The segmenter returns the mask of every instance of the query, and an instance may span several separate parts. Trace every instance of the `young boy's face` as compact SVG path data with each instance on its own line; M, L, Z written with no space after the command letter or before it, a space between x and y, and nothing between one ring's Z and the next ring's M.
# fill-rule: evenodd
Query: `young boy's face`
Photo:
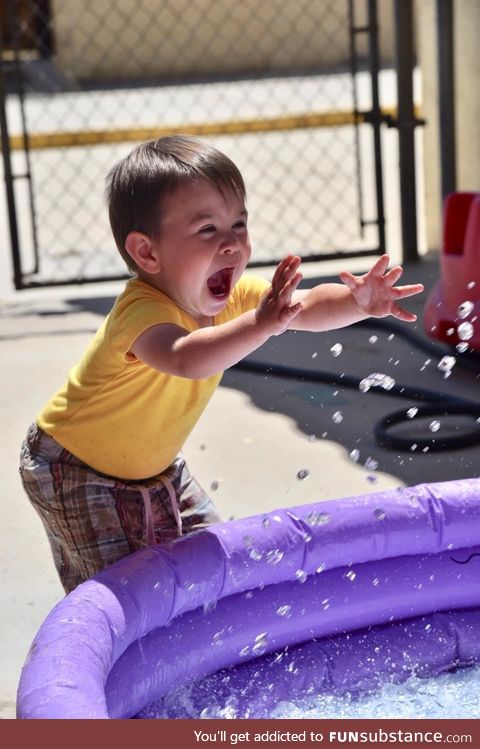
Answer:
M179 187L166 199L163 209L160 232L151 249L159 258L160 270L153 280L156 286L196 319L202 321L217 314L225 307L232 289L244 271L251 254L251 249L247 226L247 214L243 198L232 191L222 193L214 186L203 180Z

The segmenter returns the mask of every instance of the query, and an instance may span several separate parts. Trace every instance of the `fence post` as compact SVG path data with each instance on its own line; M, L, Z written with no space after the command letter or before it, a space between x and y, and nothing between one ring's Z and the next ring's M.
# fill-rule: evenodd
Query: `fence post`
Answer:
M413 87L414 51L413 41L414 33L412 0L395 0L395 37L396 55L398 128L399 144L399 166L401 222L403 254L403 262L418 261L416 191L415 152L415 128L417 124L414 111Z

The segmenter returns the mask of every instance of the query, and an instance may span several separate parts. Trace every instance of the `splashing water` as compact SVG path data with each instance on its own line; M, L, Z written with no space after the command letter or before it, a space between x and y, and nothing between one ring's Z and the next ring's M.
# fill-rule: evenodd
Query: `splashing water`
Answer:
M457 334L461 341L468 341L473 337L474 333L474 329L473 325L469 322L466 321L457 326Z
M341 695L314 692L295 697L288 701L279 702L269 715L269 719L397 719L401 718L440 719L478 719L480 712L480 666L459 669L455 672L446 672L435 677L421 678L412 674L402 683L396 683L394 679L386 681L381 687L359 694L346 693ZM234 693L216 693L214 682L209 684L208 678L199 704L192 700L192 685L186 685L175 690L163 700L153 704L143 710L138 717L163 719L172 717L172 713L177 718L222 718L237 719L251 716L242 714ZM286 671L301 676L299 666L294 662L285 665ZM261 633L257 642L264 644L266 633ZM229 678L227 674L223 678L224 686ZM283 660L283 653L279 653L277 660ZM249 649L245 648L245 656Z
M332 346L330 350L332 354L334 357L338 357L342 352L343 351L343 347L341 343L337 343Z
M480 667L462 669L455 673L442 674L434 678L421 679L413 675L402 684L387 683L380 690L369 693L361 697L325 695L319 695L308 697L297 702L280 703L271 716L275 719L298 718L347 718L418 718L453 719L478 718L480 711Z
M395 385L395 380L389 376L385 374L379 373L372 373L366 377L361 380L359 384L359 390L362 392L366 392L372 387L380 387L386 390L391 390Z
M459 318L464 319L470 315L474 308L474 304L470 301L465 301L459 305L457 309L457 314Z

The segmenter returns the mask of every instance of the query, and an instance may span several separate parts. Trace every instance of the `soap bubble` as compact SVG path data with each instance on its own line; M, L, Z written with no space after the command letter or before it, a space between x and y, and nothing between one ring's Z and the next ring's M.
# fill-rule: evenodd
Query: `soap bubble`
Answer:
M332 346L330 350L332 354L334 357L338 357L342 352L343 351L343 347L341 343L337 343Z
M471 339L474 334L474 330L473 325L469 322L464 322L457 326L457 332L458 336L462 341L466 341Z
M464 301L458 306L457 311L457 315L462 319L464 319L470 315L474 308L474 304L470 301Z

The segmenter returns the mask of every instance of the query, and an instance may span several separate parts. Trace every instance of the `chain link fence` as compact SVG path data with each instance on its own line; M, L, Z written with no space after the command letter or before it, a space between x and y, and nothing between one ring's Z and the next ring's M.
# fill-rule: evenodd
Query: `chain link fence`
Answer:
M6 108L19 223L22 271L25 285L105 279L123 275L125 270L111 238L103 195L105 173L139 141L173 132L190 133L211 141L237 163L246 181L255 263L274 263L289 251L307 258L378 251L378 228L362 218L377 215L373 179L362 174L359 163L359 143L367 161L372 160L369 124L355 126L354 79L349 68L351 7L347 0L242 0L83 0L8 0L2 19L4 41L3 60L10 92ZM370 107L368 73L358 73L356 83L364 107ZM367 1L351 0L361 25L366 17ZM366 47L359 47L360 68Z

